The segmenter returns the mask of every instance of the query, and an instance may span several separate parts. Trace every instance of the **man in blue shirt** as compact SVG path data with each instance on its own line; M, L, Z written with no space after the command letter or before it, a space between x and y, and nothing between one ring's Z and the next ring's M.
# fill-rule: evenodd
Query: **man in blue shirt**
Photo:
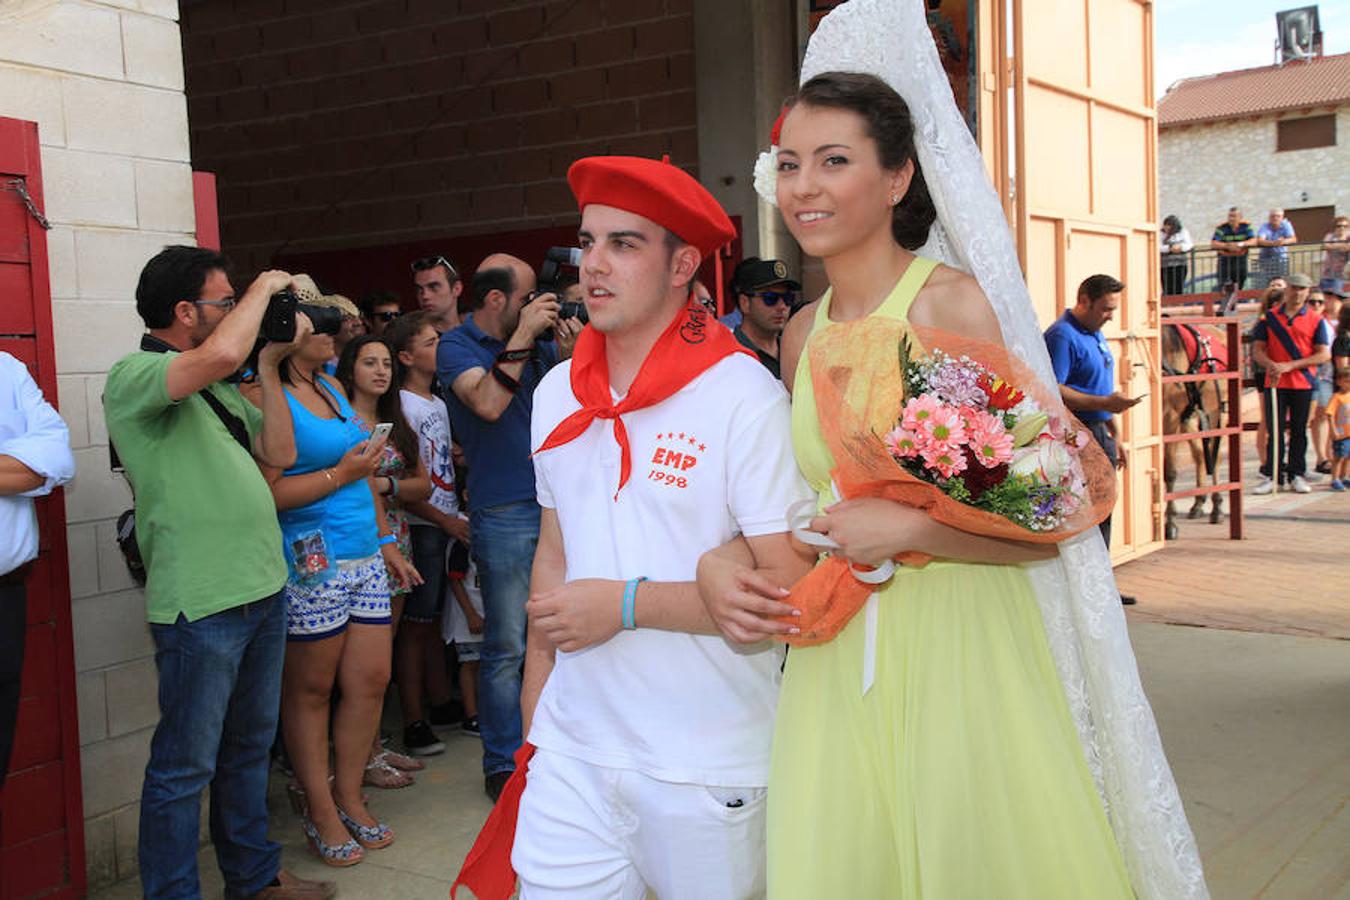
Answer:
M1265 288L1273 277L1286 277L1288 268L1287 245L1296 243L1297 238L1291 223L1285 218L1283 209L1275 208L1270 211L1268 221L1259 227L1256 234L1256 243L1260 247L1258 264L1260 287Z
M1124 468L1125 460L1117 451L1117 431L1114 415L1133 407L1141 398L1131 398L1114 389L1114 360L1101 328L1112 319L1121 302L1124 285L1111 275L1098 274L1085 279L1078 289L1075 306L1064 313L1045 333L1046 344L1064 403L1089 429L1106 454L1118 468ZM1100 525L1102 536L1109 551L1111 519L1109 515ZM1133 604L1134 598L1122 596L1122 603Z
M513 754L522 742L519 700L527 621L525 608L540 519L530 452L530 422L533 392L545 373L557 362L557 353L549 339L555 330L565 351L582 327L576 319L559 320L560 303L552 293L535 296L536 274L523 260L503 254L486 257L473 277L474 308L461 326L442 335L437 354L437 372L450 413L453 432L468 463L466 482L473 556L478 567L484 607L484 637L481 651L479 721L484 748L485 789L494 801L513 769Z

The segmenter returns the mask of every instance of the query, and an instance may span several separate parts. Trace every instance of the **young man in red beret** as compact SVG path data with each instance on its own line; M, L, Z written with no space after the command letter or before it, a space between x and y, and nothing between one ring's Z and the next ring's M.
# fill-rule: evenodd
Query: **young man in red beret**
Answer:
M542 525L533 569L522 707L530 742L538 748L529 766L512 856L524 897L642 897L649 888L664 900L753 897L764 893L763 809L772 726L783 646L770 640L736 646L719 635L694 583L700 557L736 539L749 543L757 568L772 569L792 584L813 562L793 549L785 516L789 505L810 495L792 458L787 395L753 356L690 295L699 263L734 236L733 226L711 195L685 172L665 162L602 156L579 160L568 174L582 212L580 277L591 325L579 337L572 360L550 371L535 393L532 438ZM764 620L756 638L787 629ZM785 603L764 612L790 614Z

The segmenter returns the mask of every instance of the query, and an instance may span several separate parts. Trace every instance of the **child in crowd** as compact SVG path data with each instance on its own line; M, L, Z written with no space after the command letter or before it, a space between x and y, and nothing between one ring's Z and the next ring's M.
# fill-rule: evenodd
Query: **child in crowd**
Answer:
M1326 414L1331 431L1332 455L1334 459L1330 487L1334 491L1344 491L1350 488L1350 367L1343 367L1336 370L1335 377L1336 392L1327 407Z
M450 421L444 401L432 391L439 335L423 312L402 316L390 324L383 336L396 356L402 409L419 442L420 455L431 482L431 496L426 500L403 505L409 514L414 564L426 581L409 593L395 645L395 661L404 719L404 743L410 753L419 757L443 753L445 744L435 736L428 719L451 704L451 693L438 626L446 591L446 554L450 539L468 541L468 522L461 516L455 490ZM430 717L423 701L424 687L430 701Z
M477 685L481 644L483 640L484 610L477 568L467 547L456 541L451 547L448 565L449 585L456 603L447 605L445 635L454 644L458 662L458 676L464 710L463 731L478 736Z

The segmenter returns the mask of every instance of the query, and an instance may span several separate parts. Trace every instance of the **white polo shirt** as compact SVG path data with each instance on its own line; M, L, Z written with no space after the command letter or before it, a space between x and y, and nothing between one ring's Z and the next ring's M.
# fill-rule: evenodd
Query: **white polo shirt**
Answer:
M656 582L694 581L699 556L741 534L751 537L787 531L786 511L792 503L811 496L792 455L788 396L782 387L754 357L733 353L661 403L623 415L632 453L631 478L615 500L621 462L611 420L596 420L576 440L534 456L538 503L556 511L563 536L567 580L594 578L624 580L643 575ZM559 652L534 714L529 740L537 746L606 767L636 770L659 780L720 786L761 786L767 783L770 741L783 659L782 644L767 642L747 648L713 637L638 628L576 653ZM531 447L539 447L556 425L580 406L570 387L570 360L552 369L534 394Z

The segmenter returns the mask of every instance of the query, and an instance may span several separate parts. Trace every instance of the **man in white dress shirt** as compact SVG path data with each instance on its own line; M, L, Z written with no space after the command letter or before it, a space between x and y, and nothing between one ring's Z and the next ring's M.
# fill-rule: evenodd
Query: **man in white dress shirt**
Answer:
M39 551L39 534L33 498L45 495L74 477L74 464L66 424L44 397L23 363L9 354L0 351L0 788L3 786L13 743L20 693L26 626L26 578Z

